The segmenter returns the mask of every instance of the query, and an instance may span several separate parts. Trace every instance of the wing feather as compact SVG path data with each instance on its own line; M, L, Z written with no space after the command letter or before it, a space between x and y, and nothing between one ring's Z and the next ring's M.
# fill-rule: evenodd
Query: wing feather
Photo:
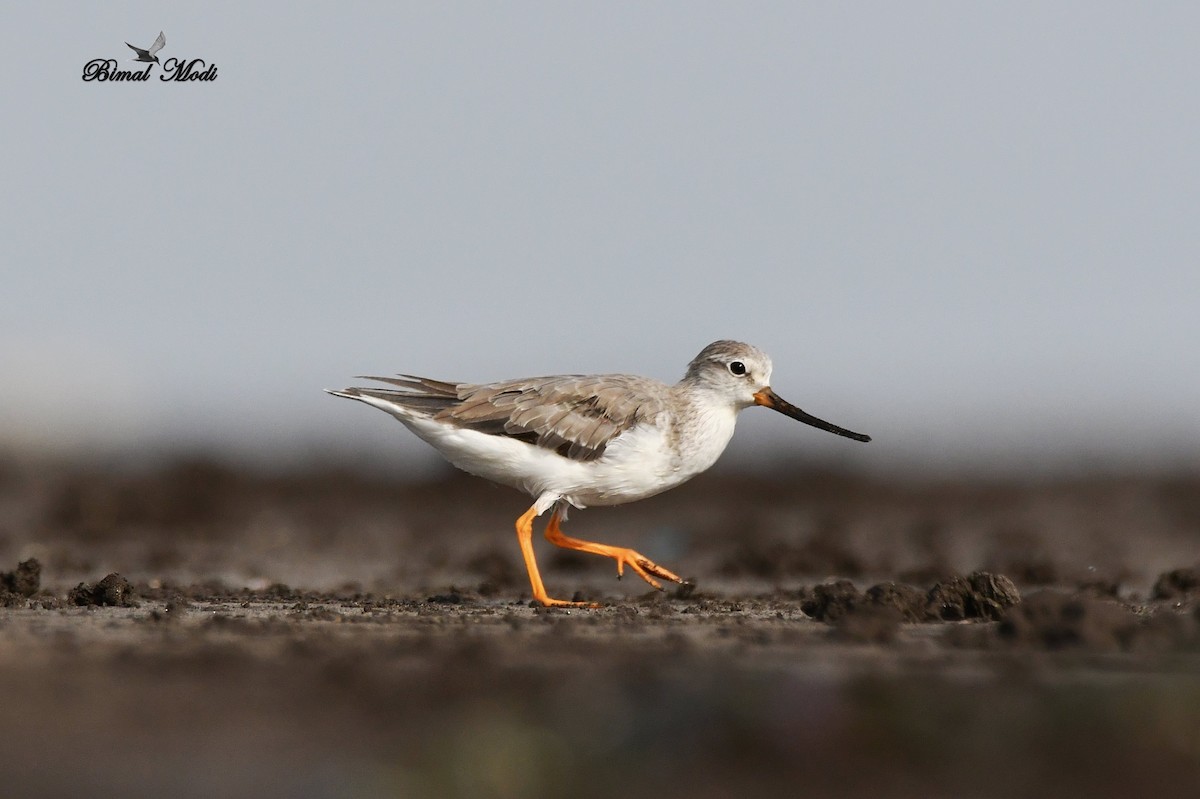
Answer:
M647 379L628 375L579 376L569 375L506 381L489 384L466 384L401 374L395 378L371 376L363 378L385 383L395 388L351 388L337 394L351 398L378 398L406 411L490 435L505 436L557 452L573 460L588 461L601 457L609 444L640 422L654 422L666 409L668 387Z
M148 55L152 57L165 46L166 41L164 32L160 32L160 33L148 50Z
M558 452L574 460L593 460L602 456L608 444L640 422L653 420L665 409L664 386L642 378L624 375L582 376L568 375L459 387L461 402L440 412L437 417L471 429L518 438Z

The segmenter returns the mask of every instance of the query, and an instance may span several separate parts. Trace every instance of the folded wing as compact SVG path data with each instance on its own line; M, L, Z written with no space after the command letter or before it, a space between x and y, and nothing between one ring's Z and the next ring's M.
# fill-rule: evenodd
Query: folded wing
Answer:
M405 375L395 378L369 377L398 387L394 389L356 388L336 393L353 398L362 396L380 399L417 414L485 434L510 437L554 451L573 460L588 461L601 457L609 443L638 423L654 421L666 405L647 379L625 375L579 376L569 375L517 380L481 385L463 384Z

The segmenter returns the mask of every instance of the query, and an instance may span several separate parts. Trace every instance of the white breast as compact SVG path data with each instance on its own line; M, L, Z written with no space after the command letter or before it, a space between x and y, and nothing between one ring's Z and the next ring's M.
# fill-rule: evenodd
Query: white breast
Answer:
M736 412L730 409L691 409L688 417L674 420L664 414L655 425L638 425L613 440L600 458L592 461L574 461L553 452L509 437L490 435L422 418L400 418L413 432L439 450L456 467L489 480L521 490L539 499L539 513L561 498L576 507L620 504L648 497L678 485L710 467L720 455L733 434Z

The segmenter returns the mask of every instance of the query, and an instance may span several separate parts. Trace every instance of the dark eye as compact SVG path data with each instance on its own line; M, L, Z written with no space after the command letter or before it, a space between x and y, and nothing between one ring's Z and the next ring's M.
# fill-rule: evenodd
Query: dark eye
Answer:
M738 376L745 375L747 370L745 364L740 361L732 361L728 367L731 373Z

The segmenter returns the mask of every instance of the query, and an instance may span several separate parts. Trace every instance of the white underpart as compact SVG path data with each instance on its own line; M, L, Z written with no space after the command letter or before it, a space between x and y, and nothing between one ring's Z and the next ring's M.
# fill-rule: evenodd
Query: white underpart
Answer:
M734 432L737 410L722 402L695 402L690 409L693 417L680 427L675 447L670 446L668 431L669 419L664 416L657 425L639 424L611 441L600 458L590 461L571 460L553 451L509 437L487 434L413 414L382 399L370 397L353 397L392 414L458 468L497 483L517 488L534 497L538 516L560 501L577 508L621 504L649 497L679 485L710 467L724 450Z

